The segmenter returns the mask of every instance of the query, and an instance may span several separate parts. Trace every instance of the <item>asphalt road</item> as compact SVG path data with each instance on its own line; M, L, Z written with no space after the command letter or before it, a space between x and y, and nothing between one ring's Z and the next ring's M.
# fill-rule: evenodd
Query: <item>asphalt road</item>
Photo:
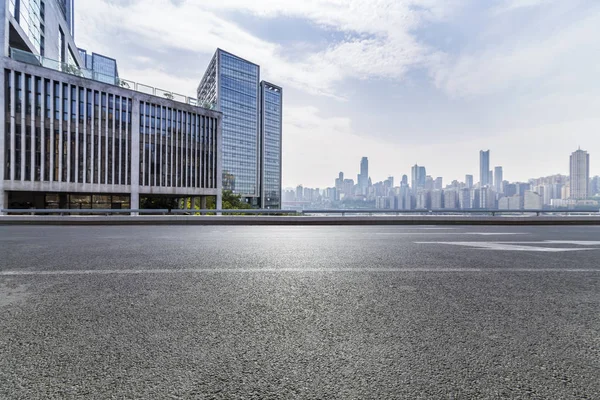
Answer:
M600 228L596 227L235 227L76 227L0 226L0 399L191 399L475 399L520 398L543 399L600 399Z

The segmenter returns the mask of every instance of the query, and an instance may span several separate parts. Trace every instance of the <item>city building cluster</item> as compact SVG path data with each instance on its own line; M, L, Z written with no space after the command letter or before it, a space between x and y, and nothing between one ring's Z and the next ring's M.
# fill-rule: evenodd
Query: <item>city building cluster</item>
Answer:
M360 172L356 180L345 177L344 173L340 172L334 186L323 189L313 189L300 186L294 189L285 189L283 197L284 207L292 209L321 208L361 208L395 210L467 210L471 209L512 210L573 209L599 206L600 200L600 176L590 177L590 158L587 152L580 149L570 155L570 175L556 175L534 179L530 179L526 182L511 182L504 179L504 171L502 166L491 167L489 150L480 152L479 174L477 182L473 175L466 175L463 181L454 180L444 185L442 177L428 176L426 166L414 165L411 169L411 176L403 175L399 182L395 182L394 176L373 184L368 171L368 157L363 157L360 163Z
M174 200L184 208L190 204L204 208L211 197L219 208L222 201L222 190L230 190L255 208L281 209L282 139L282 88L261 79L260 66L218 48L192 98L125 79L119 75L117 60L76 46L74 20L75 0L6 0L0 7L1 80L3 92L0 100L0 208L121 209L137 209L153 200L160 204L170 204Z

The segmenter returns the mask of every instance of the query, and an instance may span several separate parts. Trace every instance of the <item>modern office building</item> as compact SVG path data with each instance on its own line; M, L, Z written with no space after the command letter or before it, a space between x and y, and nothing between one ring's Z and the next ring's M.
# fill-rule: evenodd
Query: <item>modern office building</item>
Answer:
M411 170L411 188L414 193L425 188L426 182L426 168L422 166L415 164Z
M457 209L459 206L459 192L455 190L445 190L443 191L444 195L444 208L447 209Z
M282 107L283 95L281 87L262 81L260 85L260 104L261 110L260 115L261 137L262 141L261 146L261 208L266 209L281 209L282 177Z
M53 208L104 209L108 208L139 209L141 198L161 197L178 198L200 198L200 204L210 196L215 197L218 209L221 201L221 113L197 107L195 99L184 98L180 100L137 91L137 86L127 88L95 79L92 71L86 69L71 35L72 27L66 16L72 17L73 2L56 0L36 1L11 1L0 7L0 31L3 49L1 56L0 137L0 208ZM37 33L30 25L40 26L40 46L34 45ZM28 14L23 10L26 3L29 7ZM39 5L39 11L31 5Z
M474 184L474 179L473 175L466 175L465 178L465 182L466 188L471 189L473 188Z
M401 182L401 186L408 186L408 177L407 175L403 175L402 178Z
M489 178L490 174L490 150L485 151L481 150L480 153L480 187L488 186L492 184L491 183Z
M274 180L275 170L280 169L275 163L281 164L281 135L282 91L280 87L265 82L260 84L260 66L223 50L217 49L198 87L197 96L199 104L223 112L223 188L241 196L254 207L267 206L274 208L281 208L274 200L263 200L264 196L273 199L267 192L272 193L276 183L272 183L270 187L266 187L268 179ZM264 97L265 101L273 101L279 104L270 103L271 109L261 106L261 93L262 87L271 93ZM265 151L274 152L278 144L280 148L278 156L266 156ZM273 126L277 113L279 116L278 127ZM269 116L261 116L264 112L269 112ZM262 161L269 159L268 165ZM275 138L278 129L279 139ZM261 121L265 121L265 125L261 126ZM281 173L279 173L279 182L281 182Z
M479 195L479 209L492 209L496 208L496 202L495 193L491 187L483 187L478 189Z
M502 193L503 191L503 167L499 166L498 166L494 168L494 186L497 194L498 193Z
M594 176L590 181L590 195L592 196L596 196L600 195L600 176Z
M590 169L590 159L589 154L585 151L579 149L570 155L570 199L581 200L588 198L590 195L589 191Z
M431 209L438 210L444 208L444 192L441 190L432 190L431 192L430 190L431 204Z
M539 210L543 208L543 199L541 195L536 192L530 191L526 191L523 198L524 198L524 209L529 210Z
M520 210L522 209L521 204L523 200L522 196L516 195L508 197L502 197L498 202L498 209L501 210ZM538 209L540 208L535 208Z
M358 176L357 182L359 187L360 194L365 195L367 194L369 183L369 172L368 157L362 157L360 165L360 172Z
M119 80L117 61L112 58L95 53L89 53L85 50L80 48L78 50L81 58L84 63L84 68L93 72L95 81L96 80L107 83L114 84L125 87L129 84L125 83L121 83Z
M82 65L72 33L74 29L74 0L3 0L0 9L0 16L2 20L2 29L0 33L2 42L4 55L8 55L11 48L35 55L45 57L53 61L57 68L63 69L75 64Z
M459 195L459 205L460 209L469 209L473 208L473 196L472 192L473 190L469 188L465 188L460 190Z

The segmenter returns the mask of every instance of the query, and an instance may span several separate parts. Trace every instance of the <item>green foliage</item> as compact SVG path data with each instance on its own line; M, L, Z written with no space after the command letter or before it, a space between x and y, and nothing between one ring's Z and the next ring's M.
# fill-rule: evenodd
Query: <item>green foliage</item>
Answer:
M230 191L227 190L223 191L222 209L252 209L251 205L243 201L241 196L237 195Z
M233 191L225 190L223 192L222 205L222 209L231 210L235 210L252 209L251 205L245 202L240 195L237 195L232 192ZM216 197L209 197L207 200L207 208L212 210L216 209ZM237 213L235 214L226 214L229 215L245 215L242 213ZM200 207L196 206L195 209L200 209ZM213 213L208 215L214 215Z
M140 199L140 209L177 209L178 207L177 201L173 198L165 197L144 197Z

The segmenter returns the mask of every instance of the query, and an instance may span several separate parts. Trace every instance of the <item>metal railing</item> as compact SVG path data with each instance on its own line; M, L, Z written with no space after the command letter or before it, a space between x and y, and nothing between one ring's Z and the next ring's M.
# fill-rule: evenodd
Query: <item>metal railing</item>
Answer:
M566 214L570 215L579 214L597 214L600 216L600 208L590 208L588 209L566 210L554 210L534 209L512 210L484 209L424 209L402 210L380 209L354 209L320 210L301 210L303 215L342 214L342 216L351 215L387 215L391 214L399 216L402 215L490 215L494 216L499 215L520 215L535 214L538 216L544 214Z
M600 217L600 210L596 208L591 209L565 210L541 210L537 209L515 210L474 209L470 210L397 210L363 209L327 210L304 210L300 211L294 210L264 209L224 209L220 210L210 209L1 209L0 213L10 215L18 214L25 215L106 215L127 214L150 215L213 215L217 213L224 215L234 215L297 216L319 216L336 215L347 216L351 215L362 216L366 215L375 216L379 215L406 216L410 215L425 216L461 216L486 215L490 216L513 215L565 215L569 216L578 215L588 215Z
M84 78L93 80L146 94L164 98L193 106L198 106L216 111L216 104L204 102L200 104L196 98L190 97L166 90L150 86L110 75L104 74L88 69L79 67L75 65L61 62L14 48L10 48L10 56L13 60L46 68Z
M105 215L129 214L150 215L211 215L217 214L229 215L233 214L238 215L269 215L274 216L295 215L299 215L298 211L290 210L256 209L224 209L220 210L210 209L35 209L0 209L0 213L11 215Z

